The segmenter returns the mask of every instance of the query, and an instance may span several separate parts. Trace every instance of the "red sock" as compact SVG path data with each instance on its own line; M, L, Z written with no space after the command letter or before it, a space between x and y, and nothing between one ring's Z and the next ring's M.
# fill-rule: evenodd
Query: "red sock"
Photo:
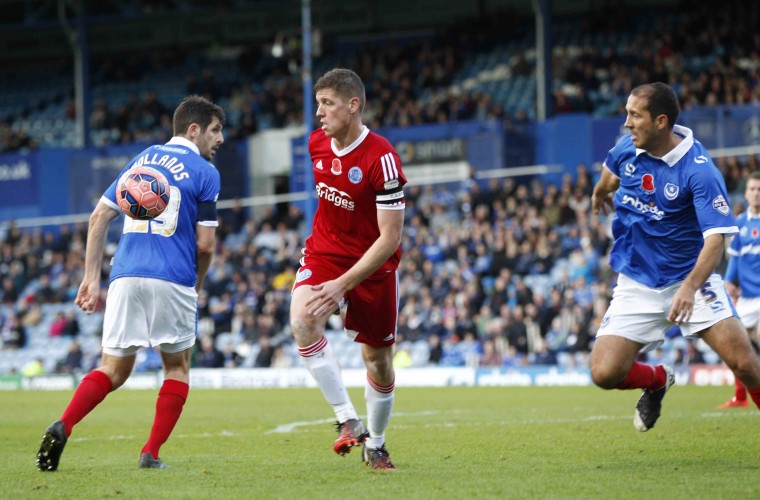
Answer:
M624 381L615 387L622 390L631 389L646 389L654 391L664 386L666 382L666 375L662 366L653 366L637 362L634 362Z
M103 372L99 370L93 370L82 379L69 404L63 413L61 420L64 424L66 436L70 436L74 425L79 422L103 400L112 389L112 384L110 378Z
M748 392L751 398L758 408L760 408L760 387L756 387L758 388L752 389L747 388L747 392Z
M177 422L180 416L189 391L189 385L183 382L166 378L160 390L156 404L156 412L149 439L140 453L150 453L155 459L159 458L159 449L166 442Z
M735 377L735 399L738 401L743 401L747 399L747 395L745 387L739 379Z

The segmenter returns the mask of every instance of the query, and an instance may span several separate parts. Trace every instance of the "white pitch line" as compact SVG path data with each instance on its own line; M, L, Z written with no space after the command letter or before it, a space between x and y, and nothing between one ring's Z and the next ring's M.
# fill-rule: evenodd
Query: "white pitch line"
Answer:
M333 423L337 421L334 419L324 419L309 421L301 421L280 425L274 429L265 432L265 434L282 433L289 433L294 432L297 428L302 427ZM397 413L393 414L393 417L420 416L437 414L437 411L422 411L424 412L404 413Z
M174 439L199 438L232 437L240 436L240 434L225 430L217 433L182 434L172 435L171 438ZM128 435L114 435L116 436L102 437L80 437L74 438L71 440L75 442L96 441L105 441L128 440L136 439L136 436Z
M561 424L610 420L631 419L629 415L591 415L583 418L551 419L508 420L481 422L455 422L428 423L421 426L425 428L438 428L465 427L489 425L516 425L539 424ZM320 419L309 421L298 421L280 425L264 433L266 435L272 434L297 432L299 428L304 427L334 423L336 419ZM722 418L729 417L760 418L760 412L751 410L743 412L733 411L701 413L698 417L705 418ZM224 430L217 433L183 434L173 435L172 439L236 437L242 434ZM73 442L132 440L137 436L127 435L115 435L107 437L82 437L72 438ZM429 415L437 415L440 411L422 411L424 412L396 413L392 417L415 417ZM402 424L392 426L398 429L420 428L419 424L411 426ZM456 411L447 413L460 413Z

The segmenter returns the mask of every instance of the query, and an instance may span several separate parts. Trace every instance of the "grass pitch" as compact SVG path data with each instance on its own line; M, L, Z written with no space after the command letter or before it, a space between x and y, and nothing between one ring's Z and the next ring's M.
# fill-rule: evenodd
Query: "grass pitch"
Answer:
M591 387L469 388L397 388L395 413L386 436L388 448L398 471L387 473L373 472L362 465L358 449L345 457L336 456L330 448L335 435L331 410L317 389L192 390L175 432L161 450L161 458L172 467L166 470L138 470L137 457L150 429L155 401L155 391L121 390L113 393L77 426L65 449L58 471L44 474L35 469L35 457L44 428L59 416L71 397L71 392L0 392L0 498L169 498L173 499L276 498L532 498L760 498L760 412L756 409L717 410L716 406L730 397L733 387L675 386L664 400L663 415L655 428L644 434L634 430L631 418L639 391L604 391ZM362 390L350 390L360 414L365 414Z

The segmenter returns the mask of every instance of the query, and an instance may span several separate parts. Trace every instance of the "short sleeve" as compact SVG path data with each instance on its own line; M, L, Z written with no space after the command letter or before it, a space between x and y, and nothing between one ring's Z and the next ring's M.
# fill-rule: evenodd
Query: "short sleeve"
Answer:
M738 230L729 202L724 180L711 160L710 163L695 165L688 179L693 198L694 209L701 229L705 237L711 234L720 233L727 235L736 234Z

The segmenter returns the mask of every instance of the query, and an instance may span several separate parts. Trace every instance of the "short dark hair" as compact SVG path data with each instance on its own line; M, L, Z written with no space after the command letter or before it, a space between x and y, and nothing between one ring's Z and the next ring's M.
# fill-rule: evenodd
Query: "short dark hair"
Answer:
M333 90L346 100L348 100L354 97L358 97L360 101L360 111L363 111L366 103L365 87L360 77L353 70L342 68L336 68L329 71L318 79L314 86L315 93L328 88Z
M184 98L175 111L173 117L173 131L174 135L184 135L189 127L194 123L198 124L201 129L204 133L215 117L219 119L220 123L224 124L226 119L225 114L222 108L203 97L196 95L191 95Z
M646 99L647 103L645 107L650 113L653 119L663 114L667 116L669 129L672 129L676 122L680 112L680 108L677 97L673 89L667 84L660 82L656 82L637 86L631 91L631 95Z
M752 179L753 180L760 180L760 170L753 170L749 175L747 178L748 180Z

